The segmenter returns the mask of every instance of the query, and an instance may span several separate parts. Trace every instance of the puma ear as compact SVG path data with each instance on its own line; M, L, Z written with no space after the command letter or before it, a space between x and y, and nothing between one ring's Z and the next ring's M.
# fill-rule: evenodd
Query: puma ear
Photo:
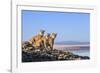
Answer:
M52 32L54 33L51 33L51 37L54 38L56 38L56 33Z
M50 33L47 33L44 35L49 36L50 36Z
M52 33L56 36L57 36L57 33Z
M42 29L41 28L40 32L43 33L46 31Z
M54 34L57 36L57 33Z

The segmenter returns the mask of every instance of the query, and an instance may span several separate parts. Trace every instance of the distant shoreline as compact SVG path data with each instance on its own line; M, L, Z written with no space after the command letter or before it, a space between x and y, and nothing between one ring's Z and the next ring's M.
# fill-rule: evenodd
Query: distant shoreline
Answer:
M61 45L56 44L55 43L54 48L61 49L61 48L64 49L68 48L69 49L79 49L83 47L84 48L90 48L90 44L85 45L87 44L83 45L65 45L59 44Z

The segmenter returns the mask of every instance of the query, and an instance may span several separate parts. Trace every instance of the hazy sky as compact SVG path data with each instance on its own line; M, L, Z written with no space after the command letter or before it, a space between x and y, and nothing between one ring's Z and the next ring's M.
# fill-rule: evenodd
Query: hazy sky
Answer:
M56 32L58 34L56 39L56 43L58 41L83 41L81 42L86 41L90 41L90 14L88 13L83 13L67 12L54 12L38 11L26 10L22 10L22 29L23 41L26 41L27 40L38 33L40 29L42 29L47 30L45 31L49 33L54 32Z

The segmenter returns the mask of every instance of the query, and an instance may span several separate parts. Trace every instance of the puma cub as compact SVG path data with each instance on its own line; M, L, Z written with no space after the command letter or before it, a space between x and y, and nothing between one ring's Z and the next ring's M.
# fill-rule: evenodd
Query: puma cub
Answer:
M30 39L29 42L31 44L35 47L33 48L41 48L43 44L43 42L44 32L46 31L42 30L38 33L38 34Z

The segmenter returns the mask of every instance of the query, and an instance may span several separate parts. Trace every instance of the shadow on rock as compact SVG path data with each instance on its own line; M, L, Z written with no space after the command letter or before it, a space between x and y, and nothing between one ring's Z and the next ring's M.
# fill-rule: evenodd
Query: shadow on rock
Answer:
M54 61L67 60L87 60L90 58L87 56L81 56L71 53L73 52L65 51L67 52L60 50L55 49L51 50L45 49L41 50L41 48L36 49L31 45L28 43L26 41L24 45L23 43L24 47L22 47L22 62L35 62L48 61Z

